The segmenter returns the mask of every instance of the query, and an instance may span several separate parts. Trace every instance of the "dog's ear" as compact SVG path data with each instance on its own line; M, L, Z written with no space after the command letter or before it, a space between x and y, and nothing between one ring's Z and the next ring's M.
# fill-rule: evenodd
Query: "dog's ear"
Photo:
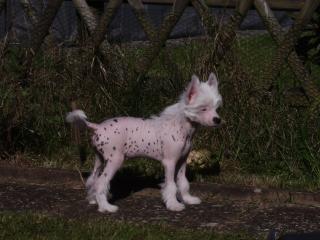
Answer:
M186 91L185 98L187 104L189 104L193 102L198 93L199 89L200 82L198 77L196 75L192 75L192 77L191 81L188 86Z
M208 79L207 84L210 86L214 88L217 88L218 86L218 81L216 75L212 72L211 72Z

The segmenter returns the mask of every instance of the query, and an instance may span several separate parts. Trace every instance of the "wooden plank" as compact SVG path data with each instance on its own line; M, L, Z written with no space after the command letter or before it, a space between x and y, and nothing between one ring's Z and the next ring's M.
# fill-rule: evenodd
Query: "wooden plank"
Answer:
M141 1L142 0L128 0L129 3L133 9L134 12L137 18L147 37L150 41L155 41L157 36L156 35L156 29L155 27L148 18L147 12L145 11L144 6Z
M216 31L217 27L218 24L216 23L214 18L212 14L210 13L210 9L207 5L204 0L191 0L191 2L196 11L201 19L202 19L202 23L206 32L207 35L212 36L213 36Z
M29 48L26 52L26 56L23 65L24 71L23 69L23 74L20 81L22 87L26 87L29 84L28 79L31 73L32 69L31 69L33 58L37 53L41 47L42 43L43 43L45 38L48 34L50 30L50 28L53 23L54 19L58 12L64 0L53 0L48 2L45 9L32 30L30 44Z
M105 39L108 29L108 27L112 20L118 9L122 3L122 0L111 0L106 4L103 15L100 18L94 33L92 36L93 38L93 46L95 51L97 50Z
M217 63L221 61L224 58L231 47L236 36L236 35L235 31L239 29L241 23L245 17L248 11L251 7L253 4L253 0L241 0L236 4L236 8L234 12L226 26L225 26L223 31L218 36L215 40L217 43L219 47L217 49L216 57Z
M176 0L174 6L173 4L172 8L164 19L158 31L158 36L152 41L152 45L146 49L146 52L143 58L137 61L136 68L137 73L142 74L146 73L152 65L152 64L154 60L158 55L165 44L166 41L174 27L177 23L184 11L187 6L189 1L187 0Z
M267 0L268 3L271 9L284 10L300 10L303 6L305 2L305 0ZM205 0L206 4L210 7L222 7L233 8L236 6L237 0ZM151 4L168 5L172 5L175 1L176 0L142 0L143 3ZM105 1L107 0L86 0L89 2L98 2Z

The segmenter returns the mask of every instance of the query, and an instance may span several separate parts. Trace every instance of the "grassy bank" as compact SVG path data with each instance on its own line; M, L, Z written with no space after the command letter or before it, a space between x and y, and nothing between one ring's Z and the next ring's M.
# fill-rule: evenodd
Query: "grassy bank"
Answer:
M208 230L202 231L197 230L177 229L170 228L163 225L154 225L138 223L134 224L130 224L117 221L112 221L104 219L99 220L79 219L68 220L58 217L51 217L43 215L26 213L24 214L15 214L6 212L4 213L0 213L0 238L3 239L13 240L20 239L75 239L102 239L119 240L124 239L128 240L132 239L151 240L159 240L163 239L168 240L170 239L175 240L182 239L186 240L190 239L235 240L244 240L255 239L245 234L218 234Z
M133 66L135 62L144 52L144 47L120 47L123 58L117 59L117 64L111 69L102 67L96 59L86 59L82 51L75 49L49 49L37 56L29 86L24 88L19 87L21 64L21 49L8 48L1 66L0 99L0 148L2 161L18 165L74 168L78 163L77 149L72 142L70 127L64 121L66 112L70 111L70 104L74 99L80 108L84 109L91 120L98 122L108 117L120 115L129 115L145 117L160 112L166 105L174 103L190 78L191 74L195 73L206 79L209 72L213 70L213 52L211 42L198 42L186 41L186 43L171 47L162 52L148 73L143 76L134 75ZM226 56L226 62L218 66L217 71L220 81L220 89L225 103L219 113L226 122L223 128L216 130L201 127L195 139L195 149L210 149L212 163L207 166L209 174L213 165L220 169L220 181L233 181L235 175L243 176L243 182L252 175L262 179L276 179L273 185L318 188L320 181L319 145L320 141L320 116L310 114L308 106L301 101L289 102L286 94L287 90L299 86L299 82L286 65L276 82L275 93L266 93L261 87L268 84L263 79L276 48L270 38L264 35L241 38L235 43L232 53ZM153 173L161 166L148 162L135 162L133 168ZM319 66L312 66L311 73L319 85ZM83 144L87 145L86 137L84 133Z

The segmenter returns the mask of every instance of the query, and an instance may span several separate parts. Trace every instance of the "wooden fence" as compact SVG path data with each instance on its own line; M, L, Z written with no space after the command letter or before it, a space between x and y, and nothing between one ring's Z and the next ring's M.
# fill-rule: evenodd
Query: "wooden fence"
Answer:
M296 76L301 82L309 99L315 101L318 107L320 103L320 91L305 68L294 49L296 43L304 26L308 23L313 13L320 4L320 0L205 0L128 0L129 5L131 6L137 19L151 44L149 46L144 56L136 62L136 72L143 75L152 65L154 60L158 55L165 44L170 34L185 10L187 6L192 5L201 19L207 34L219 44L217 54L217 61L223 61L224 57L232 45L236 36L235 32L239 27L246 15L249 9L256 9L266 26L268 31L276 44L278 48L273 60L266 68L265 77L266 88L272 87L274 80L279 74L285 62L288 61L289 65ZM123 0L111 0L107 1L104 7L102 15L98 18L94 13L88 3L101 3L103 0L72 0L73 3L79 15L85 23L91 36L88 40L87 45L91 49L90 54L94 54L99 53L107 57L112 51L112 47L105 38L110 24L117 11L123 2ZM36 17L30 4L29 0L20 0L21 3L26 13L32 21L34 26L31 36L31 44L26 52L24 64L24 74L23 79L29 79L33 59L39 50L45 38L48 34L53 21L64 0L51 0L47 2L46 8L41 16ZM149 19L144 7L144 3L153 4L167 4L172 5L171 10L164 19L160 27L156 28ZM298 17L289 31L284 32L274 14L272 9L293 10L299 11ZM217 23L211 14L210 7L226 7L233 8L234 11L228 23L225 24L221 33L217 34ZM0 0L0 12L4 7L6 2L11 0Z

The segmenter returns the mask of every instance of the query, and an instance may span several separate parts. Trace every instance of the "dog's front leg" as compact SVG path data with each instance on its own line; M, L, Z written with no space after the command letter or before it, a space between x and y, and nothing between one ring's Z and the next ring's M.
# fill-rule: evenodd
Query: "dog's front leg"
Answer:
M184 205L178 202L177 197L177 187L175 181L175 173L176 161L174 160L166 160L166 158L163 162L164 167L165 171L165 182L162 189L162 196L168 210L175 211L182 211L185 207Z
M187 164L186 159L183 159L183 161L181 164L179 169L177 169L177 182L178 190L184 203L189 204L200 204L201 202L200 198L193 196L189 193L189 190L190 186L187 178L186 177L186 166Z

